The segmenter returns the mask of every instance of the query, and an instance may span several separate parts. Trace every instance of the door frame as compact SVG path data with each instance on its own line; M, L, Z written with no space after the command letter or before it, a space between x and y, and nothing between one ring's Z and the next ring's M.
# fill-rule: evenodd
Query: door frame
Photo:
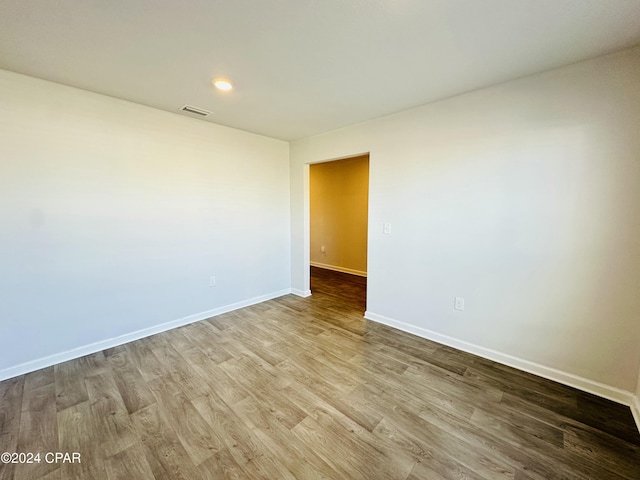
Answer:
M371 192L371 151L362 152L346 155L328 159L323 159L305 162L303 166L303 219L304 229L302 241L303 241L303 254L304 260L303 282L305 289L301 292L294 292L301 296L306 297L311 295L310 282L310 183L310 165L348 159L367 155L369 159L368 193L367 208L367 291L369 288L369 275L371 262L369 253L371 216L370 202ZM367 294L367 300L370 295Z

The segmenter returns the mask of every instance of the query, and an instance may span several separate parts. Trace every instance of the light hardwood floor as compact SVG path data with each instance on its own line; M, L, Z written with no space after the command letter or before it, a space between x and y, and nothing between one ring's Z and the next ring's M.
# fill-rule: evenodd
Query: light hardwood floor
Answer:
M520 479L640 479L640 438L628 408L593 396L363 319L365 279L313 268L312 298L287 296L12 379L0 383L0 452L80 452L81 464L0 465L0 479L251 479Z

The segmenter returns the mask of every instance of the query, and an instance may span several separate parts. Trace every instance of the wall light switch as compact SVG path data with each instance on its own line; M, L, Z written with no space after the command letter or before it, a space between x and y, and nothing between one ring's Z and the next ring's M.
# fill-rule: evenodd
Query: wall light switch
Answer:
M387 235L391 234L391 224L389 223L384 223L383 226L383 234Z
M460 297L455 297L455 301L454 308L457 310L464 311L465 306L464 305L464 298Z

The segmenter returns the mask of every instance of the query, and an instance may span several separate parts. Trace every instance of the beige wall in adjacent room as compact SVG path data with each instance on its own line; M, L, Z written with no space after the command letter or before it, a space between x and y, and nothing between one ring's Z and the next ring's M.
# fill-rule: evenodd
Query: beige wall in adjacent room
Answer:
M310 165L310 210L311 264L355 274L366 275L367 263L368 189L369 161L368 154L352 158Z

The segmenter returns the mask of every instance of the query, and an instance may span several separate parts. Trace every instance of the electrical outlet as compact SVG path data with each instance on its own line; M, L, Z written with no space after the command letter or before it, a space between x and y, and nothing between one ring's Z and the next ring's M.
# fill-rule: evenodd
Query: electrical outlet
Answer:
M325 247L323 244L320 249L321 251L321 253L325 253L326 249L325 251Z
M389 223L384 223L383 226L383 234L387 235L391 234L391 224Z
M455 297L455 301L454 308L457 310L464 311L465 307L464 302L464 298L460 297Z
M209 286L212 287L216 286L216 277L214 276L210 276L210 279Z

